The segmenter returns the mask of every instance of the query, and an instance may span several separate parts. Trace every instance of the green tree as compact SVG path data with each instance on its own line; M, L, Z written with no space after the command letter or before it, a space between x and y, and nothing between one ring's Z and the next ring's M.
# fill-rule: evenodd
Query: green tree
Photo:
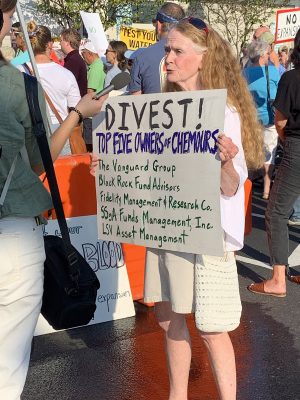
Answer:
M206 0L200 1L200 8L198 0L190 0L189 13L193 15L196 11L201 16L213 27L216 27L219 32L228 40L235 50L237 55L241 54L241 49L250 41L255 28L266 23L277 8L284 7L289 4L289 0Z
M57 23L63 27L72 27L79 28L81 21L79 11L94 12L98 12L101 18L102 23L105 29L115 24L118 17L122 17L123 21L130 23L133 18L134 22L139 21L139 15L144 13L145 8L149 9L144 0L134 0L133 2L128 0L39 0L38 5L39 10L49 15L57 21ZM163 2L160 0L155 0L151 4L155 9Z

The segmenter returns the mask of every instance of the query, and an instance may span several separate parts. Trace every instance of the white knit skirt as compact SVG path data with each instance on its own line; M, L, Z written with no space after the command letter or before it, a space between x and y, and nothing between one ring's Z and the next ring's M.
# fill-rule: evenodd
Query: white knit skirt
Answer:
M195 312L196 324L198 329L204 332L220 332L231 331L239 325L241 313L241 304L236 263L234 252L226 252L223 257L207 256L153 249L147 249L144 300L149 303L165 301L170 302L172 310L177 313L188 313Z

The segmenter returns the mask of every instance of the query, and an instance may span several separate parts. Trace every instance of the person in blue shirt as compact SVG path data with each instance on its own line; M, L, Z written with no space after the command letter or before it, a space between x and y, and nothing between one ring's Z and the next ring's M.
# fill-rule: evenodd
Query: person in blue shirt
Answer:
M136 54L131 71L131 81L128 87L128 93L135 94L160 93L165 80L166 75L164 59L165 57L165 52L166 36L171 25L177 22L185 16L184 11L180 5L170 2L166 2L158 11L155 19L153 19L153 23L155 26L158 42L144 49Z
M276 149L277 148L278 136L274 123L274 118L271 101L274 100L276 96L278 84L280 78L278 69L272 65L268 65L269 61L270 45L266 42L258 40L253 42L249 45L248 52L251 65L243 70L244 77L246 78L250 92L251 92L257 108L258 116L263 128L265 155L266 158L264 166L264 182L263 199L268 199L270 190L272 176L274 169Z

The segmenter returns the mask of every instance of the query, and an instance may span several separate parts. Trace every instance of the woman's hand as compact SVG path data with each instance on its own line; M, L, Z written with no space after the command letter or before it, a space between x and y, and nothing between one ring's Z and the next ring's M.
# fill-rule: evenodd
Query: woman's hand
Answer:
M218 137L217 144L218 149L220 158L222 162L228 161L234 158L238 152L239 150L237 146L233 143L231 138L227 137L225 134L221 133Z
M97 166L98 167L100 159L98 155L94 153L90 153L90 174L94 176L95 176L96 170Z
M101 110L102 106L104 102L107 98L109 96L102 96L98 99L95 99L95 92L91 93L89 93L84 96L78 103L75 107L82 113L83 117L83 118L92 117L98 114Z

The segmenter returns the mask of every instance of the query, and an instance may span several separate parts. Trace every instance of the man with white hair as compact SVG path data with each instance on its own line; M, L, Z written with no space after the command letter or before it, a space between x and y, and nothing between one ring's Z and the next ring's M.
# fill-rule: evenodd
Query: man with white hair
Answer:
M81 50L81 54L88 66L87 76L88 82L88 93L93 92L98 92L102 90L104 86L105 76L104 67L103 63L98 54L96 49L91 41L87 40L83 45Z

